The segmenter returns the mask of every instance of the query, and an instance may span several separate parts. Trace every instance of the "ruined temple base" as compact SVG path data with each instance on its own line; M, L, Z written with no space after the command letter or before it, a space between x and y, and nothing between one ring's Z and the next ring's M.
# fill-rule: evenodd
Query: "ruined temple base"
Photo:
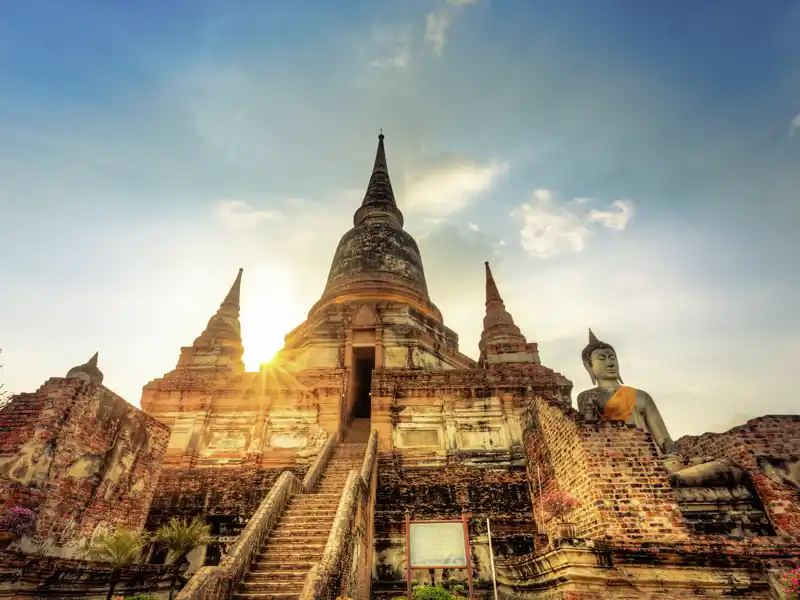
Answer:
M783 597L776 585L780 574L800 557L799 548L786 545L777 537L771 543L748 544L742 543L721 544L717 542L685 544L619 544L585 540L560 540L551 549L533 556L521 557L497 565L498 592L501 597L583 600L697 598L739 597L777 600Z

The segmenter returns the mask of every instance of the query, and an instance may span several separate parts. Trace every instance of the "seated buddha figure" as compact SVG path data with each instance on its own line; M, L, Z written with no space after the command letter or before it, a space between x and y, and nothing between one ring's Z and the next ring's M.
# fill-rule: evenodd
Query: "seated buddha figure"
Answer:
M669 433L658 408L653 399L647 392L623 384L617 354L611 345L601 341L589 329L589 342L582 352L582 361L595 387L580 393L577 399L578 409L588 423L601 420L626 422L650 433L655 444L657 452L669 474L670 484L675 487L714 487L739 485L743 478L744 472L728 460L714 460L688 466L678 452L678 448Z

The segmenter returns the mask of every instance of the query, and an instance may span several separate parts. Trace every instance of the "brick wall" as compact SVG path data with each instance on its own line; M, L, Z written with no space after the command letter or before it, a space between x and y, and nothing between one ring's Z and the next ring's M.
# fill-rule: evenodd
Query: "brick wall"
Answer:
M677 441L682 453L688 458L697 457L718 459L728 458L733 460L749 474L768 515L776 529L796 541L800 541L800 495L797 489L765 473L765 459L800 461L800 416L763 416L723 433L708 433L698 436L684 436Z
M157 489L152 501L147 520L147 529L154 529L172 517L195 517L224 516L249 518L269 492L280 474L286 470L291 470L298 479L303 480L307 465L300 465L292 469L275 468L275 469L250 466L235 468L223 468L164 469Z
M525 443L534 497L534 513L542 532L554 528L553 522L541 523L542 515L537 504L539 493L538 477L541 472L543 492L554 486L573 494L582 504L570 518L577 524L579 536L587 538L611 537L618 540L644 541L653 540L681 540L687 538L688 533L677 505L675 495L669 484L666 471L660 463L651 436L635 427L609 422L586 424L577 412L558 402L535 398L532 403L525 434Z
M167 444L169 429L104 387L74 379L52 378L35 393L16 396L0 413L0 503L5 508L17 504L25 505L37 512L36 538L43 543L44 552L66 556L80 555L85 544L99 526L110 528L124 526L136 529L143 526L151 499L158 483L162 458Z

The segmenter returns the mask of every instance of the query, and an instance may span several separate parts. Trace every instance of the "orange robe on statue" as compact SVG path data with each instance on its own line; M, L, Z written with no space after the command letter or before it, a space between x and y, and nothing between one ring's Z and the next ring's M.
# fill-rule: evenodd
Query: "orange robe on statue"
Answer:
M621 386L605 405L602 417L603 420L622 421L627 422L632 413L636 403L636 389L628 386Z

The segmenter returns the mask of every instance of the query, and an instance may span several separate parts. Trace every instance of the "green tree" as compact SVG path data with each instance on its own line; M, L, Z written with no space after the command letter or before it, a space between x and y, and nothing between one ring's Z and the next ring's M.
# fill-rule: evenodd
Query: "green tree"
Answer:
M198 547L208 544L211 539L211 527L196 517L190 521L173 517L168 523L159 527L154 538L156 542L164 543L168 551L167 562L174 565L169 598L172 600L180 567L189 552Z
M98 536L93 542L88 551L90 557L103 562L111 563L112 570L107 600L111 600L115 588L119 581L122 569L127 566L137 563L140 559L142 549L146 543L146 538L143 534L123 528L119 528L112 533L105 533Z

